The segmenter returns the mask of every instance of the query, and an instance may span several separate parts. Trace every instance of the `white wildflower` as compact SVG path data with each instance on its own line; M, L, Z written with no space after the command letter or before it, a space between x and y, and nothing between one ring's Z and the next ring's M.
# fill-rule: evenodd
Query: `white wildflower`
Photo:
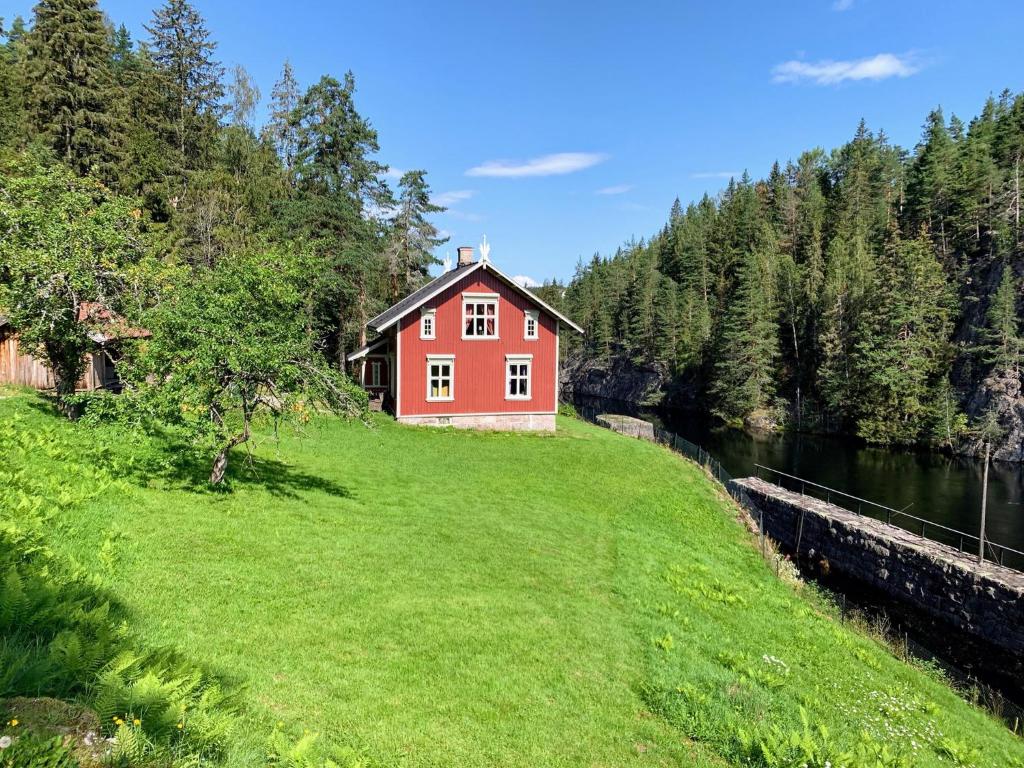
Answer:
M0 737L0 749L5 749L11 746L12 742L12 738L7 735Z

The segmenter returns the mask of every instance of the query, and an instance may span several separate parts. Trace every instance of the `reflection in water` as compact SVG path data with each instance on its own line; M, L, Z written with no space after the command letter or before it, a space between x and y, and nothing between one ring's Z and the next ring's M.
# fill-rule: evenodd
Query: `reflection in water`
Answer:
M645 410L637 414L705 448L718 459L734 478L754 474L754 463L780 470L896 509L907 508L908 513L975 535L979 528L983 465L980 461L932 452L872 448L850 438L792 433L752 435L744 431L717 426L699 412L675 410ZM990 541L1024 551L1024 474L1020 465L994 461L989 474L987 536ZM630 413L629 405L599 401L606 410Z

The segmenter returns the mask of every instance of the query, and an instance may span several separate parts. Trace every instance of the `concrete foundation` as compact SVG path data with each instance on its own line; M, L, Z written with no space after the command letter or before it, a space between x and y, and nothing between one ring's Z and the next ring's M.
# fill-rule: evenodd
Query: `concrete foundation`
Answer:
M815 561L827 561L829 568L864 583L1017 656L1024 655L1024 574L989 562L978 564L976 557L940 543L925 539L898 527L860 515L818 499L793 492L756 478L745 478L731 482L744 489L763 516L765 533L787 550Z
M554 431L556 427L556 414L528 414L506 413L504 414L487 414L420 416L401 416L396 419L401 423L428 426L448 426L459 428L485 430L518 431Z

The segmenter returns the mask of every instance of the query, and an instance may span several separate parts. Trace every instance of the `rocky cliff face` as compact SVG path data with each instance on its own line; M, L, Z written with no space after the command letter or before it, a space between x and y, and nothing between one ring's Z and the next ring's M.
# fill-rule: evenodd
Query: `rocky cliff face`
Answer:
M1019 374L994 374L983 380L975 389L968 401L966 409L968 416L974 421L991 408L995 413L1003 434L1002 438L998 443L993 445L992 458L1005 461L1020 462L1024 461L1024 394ZM980 440L970 439L962 445L959 452L968 455L980 457L984 455L984 445Z
M561 378L563 399L568 400L584 397L595 397L628 402L637 405L655 405L662 404L671 379L667 370L661 365L646 366L637 364L627 359L616 357L605 363L583 359L568 360L563 366Z

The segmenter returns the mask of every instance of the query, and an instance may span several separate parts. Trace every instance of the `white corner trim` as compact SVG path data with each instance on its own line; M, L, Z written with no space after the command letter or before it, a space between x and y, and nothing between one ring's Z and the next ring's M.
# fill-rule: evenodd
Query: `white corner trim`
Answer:
M401 325L399 324L395 332L396 345L395 358L396 363L395 368L395 416L397 420L401 415L401 363L402 359L401 350Z

